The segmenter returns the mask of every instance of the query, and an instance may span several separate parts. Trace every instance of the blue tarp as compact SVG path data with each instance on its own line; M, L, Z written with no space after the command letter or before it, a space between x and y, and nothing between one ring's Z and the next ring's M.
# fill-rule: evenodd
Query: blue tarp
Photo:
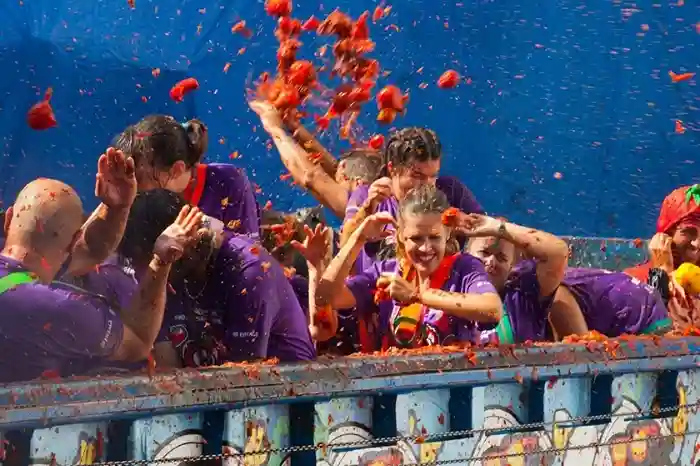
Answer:
M667 71L699 71L700 49L696 22L700 20L700 3L693 1L634 2L602 0L478 0L472 1L406 0L394 3L391 16L371 29L378 46L375 54L389 73L379 84L393 83L411 91L407 115L396 124L434 127L445 145L444 172L458 176L471 187L487 210L503 214L516 221L562 233L604 236L647 236L652 230L661 199L673 187L698 180L698 89L693 81L671 85ZM136 0L136 9L130 9L126 0L5 0L0 3L0 165L2 202L10 203L20 187L37 176L57 177L73 185L91 207L96 160L114 135L145 114L164 112L183 120L195 116L206 121L212 133L208 160L225 161L234 150L243 156L237 161L263 189L260 199L284 210L314 203L279 178L283 168L276 153L266 150L265 138L245 102L245 87L251 76L273 68L276 46L273 20L264 14L262 0ZM59 128L37 133L26 127L25 113L51 85ZM377 4L368 0L322 2L305 2L294 11L298 17L322 16L336 6L356 16ZM179 105L168 100L170 85L187 76L197 77L202 87ZM434 83L446 68L455 68L472 80L453 91L438 90ZM255 33L250 40L231 33L231 25L244 18ZM375 131L373 104L361 120L368 135ZM675 119L683 120L689 130L683 135L673 134ZM303 52L309 56L318 44L307 34ZM161 68L161 76L153 78L152 68ZM222 71L226 62L233 64L227 74Z

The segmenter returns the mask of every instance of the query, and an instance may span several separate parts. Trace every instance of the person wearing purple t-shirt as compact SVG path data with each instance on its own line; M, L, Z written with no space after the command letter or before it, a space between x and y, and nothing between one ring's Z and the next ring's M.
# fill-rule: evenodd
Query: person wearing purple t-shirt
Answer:
M185 250L184 258L176 264L171 278L172 292L168 297L165 320L155 347L156 360L160 366L201 366L256 359L277 358L285 362L311 360L315 358L315 352L309 332L307 319L292 286L280 265L257 243L247 236L224 231L201 230L198 242ZM168 223L185 201L176 194L163 188L139 194L131 210L126 231L119 250L121 255L132 263L138 277L143 265L143 254L153 243L156 231L164 224Z
M183 195L189 203L198 207L208 217L212 227L258 237L260 226L260 211L251 182L243 170L228 164L205 164L201 163L208 139L206 126L197 120L190 120L183 125L167 115L151 115L128 127L115 139L113 146L121 150L135 160L139 192L162 187Z
M578 268L569 268L556 297L555 304L562 315L583 315L587 329L578 332L594 330L609 337L615 337L625 334L662 334L672 330L672 323L666 306L657 290L645 283L624 273L598 269Z
M383 158L385 163L386 176L378 179L369 186L361 185L354 190L348 201L341 234L342 246L367 216L377 212L387 212L396 218L400 200L412 189L421 185L435 185L446 194L449 204L467 213L483 213L482 208L468 189L455 178L438 178L441 161L441 145L434 131L422 128L406 128L392 134L386 145ZM379 250L379 243L373 242L367 244L358 259L357 271L361 271L371 266ZM457 235L461 251L466 243L464 236ZM393 228L390 224L387 229Z
M378 262L352 277L348 277L358 255L367 242L392 234L384 228L397 222L390 212L379 212L368 216L354 232L328 267L318 285L316 296L317 307L329 305L334 309L357 308L358 312L368 312L379 315L379 334L372 337L379 340L382 348L394 346L413 347L472 340L478 323L495 324L500 320L502 303L480 260L468 254L446 254L452 229L442 224L441 216L449 207L446 195L432 185L422 185L408 192L399 205L397 239L397 258Z
M0 382L28 380L43 376L52 377L83 374L116 361L125 362L143 360L150 351L162 322L167 280L171 264L177 257L177 252L195 233L201 216L196 209L187 208L170 227L160 234L149 256L149 263L140 291L119 316L113 311L106 300L56 287L52 283L69 254L73 254L72 265L86 264L83 255L75 247L76 238L80 237L83 214L80 199L70 187L56 180L39 179L26 186L8 212L5 224L7 239L0 258L0 350L15 357L0 360ZM128 211L136 192L136 181L133 174L133 165L118 151L110 150L100 158L96 189L107 209Z
M491 281L498 291L504 303L503 317L495 329L484 329L479 336L478 341L484 343L494 340L502 344L521 343L525 341L542 341L547 339L547 334L550 308L555 294L563 278L568 259L568 247L564 241L551 234L511 223L504 220L476 214L455 213L453 223L456 229L462 230L464 234L471 237L468 247L470 253L482 260ZM520 252L531 257L514 265Z

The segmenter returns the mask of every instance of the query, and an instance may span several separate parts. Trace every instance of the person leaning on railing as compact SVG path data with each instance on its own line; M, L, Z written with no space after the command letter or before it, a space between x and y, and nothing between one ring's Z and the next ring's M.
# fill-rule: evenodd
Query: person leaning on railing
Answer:
M129 210L136 192L133 162L125 159L122 153L110 148L99 160L95 193L103 203L81 229L83 213L81 201L73 189L59 180L39 179L31 182L20 192L5 221L6 241L0 260L0 353L13 356L0 359L0 382L22 381L44 376L67 376L85 373L113 361L138 361L146 358L160 329L165 301L165 289L170 268L186 241L195 230L194 225L198 220L197 212L184 212L179 221L160 236L147 272L131 305L119 316L102 300L50 286L60 269L64 267L69 275L93 268L113 251L122 235Z
M563 279L568 260L568 246L564 241L549 233L508 222L503 218L494 218L477 214L465 214L460 212L455 214L454 226L470 239L466 250L484 262L489 278L498 291L504 303L503 316L494 331L483 331L479 337L481 343L494 342L506 344L546 340L551 307L555 294ZM573 323L570 316L566 322L551 321L560 334L563 327L569 328L577 323L573 313ZM517 262L522 253L526 260Z
M315 293L316 305L321 309L338 309L355 308L360 312L378 314L380 324L375 348L406 347L447 344L471 340L479 324L494 325L500 321L502 304L480 261L469 254L457 254L448 250L452 229L442 223L442 215L450 208L445 194L430 184L420 186L408 192L398 207L398 222L390 212L380 212L368 216L354 232L325 270ZM377 262L360 273L349 276L357 257L367 243L394 233L384 228L388 225L397 225L396 236L397 258Z
M204 227L198 233L197 241L187 247L174 269L170 281L172 288L168 296L166 318L155 346L156 361L160 367L196 367L259 359L276 358L284 362L315 360L316 354L310 338L307 321L298 299L282 267L259 243L248 236ZM147 255L163 226L169 224L186 203L182 197L166 189L155 189L139 193L131 209L125 235L119 247L120 255L132 264L139 280Z

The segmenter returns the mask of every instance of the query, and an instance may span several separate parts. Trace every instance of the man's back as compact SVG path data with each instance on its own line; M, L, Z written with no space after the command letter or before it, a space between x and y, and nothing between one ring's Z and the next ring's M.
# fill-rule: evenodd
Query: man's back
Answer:
M80 374L103 364L116 350L121 342L123 330L122 323L106 304L98 299L47 286L39 283L15 260L0 255L0 354L6 355L0 361L0 383L24 381L40 377L63 377Z

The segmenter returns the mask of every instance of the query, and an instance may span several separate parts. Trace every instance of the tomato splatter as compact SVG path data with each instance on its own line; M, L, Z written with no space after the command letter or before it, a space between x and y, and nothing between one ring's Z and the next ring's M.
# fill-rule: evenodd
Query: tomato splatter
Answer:
M173 85L170 91L170 95L171 99L178 103L182 102L186 94L199 88L199 84L197 80L193 78L187 78Z
M437 84L439 88L446 89L450 89L455 87L459 84L460 76L458 72L454 70L447 70L442 74L438 80Z
M247 39L251 37L252 35L252 31L246 26L246 22L245 20L241 20L232 26L231 31L234 34L239 34L246 38Z
M301 27L302 31L309 32L315 32L322 22L313 15L305 21L302 25Z
M676 134L684 134L686 131L686 129L682 121L680 120L676 120L675 122L675 126L674 130Z
M450 227L454 227L456 226L460 210L454 207L451 207L444 211L441 217L441 221L443 225Z
M379 134L378 134L371 137L368 144L369 147L375 150L379 150L384 147L385 140L383 135Z
M672 83L676 83L686 81L692 79L695 75L695 73L687 73L677 74L672 71L669 71L669 75L671 79Z
M265 5L265 10L268 15L273 16L285 17L290 15L292 10L292 5L291 0L266 0Z
M393 122L397 114L405 112L405 105L408 100L408 96L401 93L400 89L393 85L388 85L378 92L376 99L379 112L377 121L388 124Z
M44 130L58 126L57 125L57 121L52 107L50 102L53 92L52 88L48 88L44 96L43 100L33 105L27 113L27 122L29 127L35 130Z

